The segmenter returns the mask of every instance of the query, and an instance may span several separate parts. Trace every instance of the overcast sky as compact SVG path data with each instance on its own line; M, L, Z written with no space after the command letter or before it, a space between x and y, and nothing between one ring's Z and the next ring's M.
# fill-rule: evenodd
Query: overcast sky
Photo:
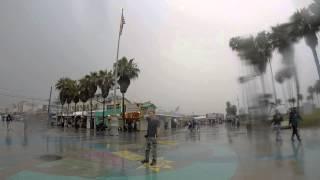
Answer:
M120 55L135 59L141 70L140 77L132 83L128 90L127 96L131 101L151 101L162 108L170 111L179 105L181 112L189 113L224 112L226 100L236 103L237 95L242 103L242 94L236 78L243 72L238 58L228 45L229 39L234 36L245 35L263 30L268 30L269 26L287 21L289 16L297 9L308 5L311 1L304 0L173 0L51 0L0 0L0 106L4 106L22 99L2 95L23 95L29 97L48 98L50 86L54 84L60 77L69 77L77 79L92 71L109 68L115 60L117 36L121 11L124 7L126 22L121 40ZM314 83L316 76L316 70L311 52L305 45L303 40L297 46L295 54L303 92L307 86ZM276 71L281 65L279 56L275 53L272 64Z

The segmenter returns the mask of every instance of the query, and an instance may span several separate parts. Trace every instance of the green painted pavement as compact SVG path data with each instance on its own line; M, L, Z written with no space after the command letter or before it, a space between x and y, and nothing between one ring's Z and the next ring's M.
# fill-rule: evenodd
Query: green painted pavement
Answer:
M111 176L92 178L87 178L75 176L64 176L52 175L41 173L34 172L30 171L22 171L13 176L8 179L11 180L19 180L24 179L30 180L28 179L37 180L57 180L55 179L64 180L86 180L90 179L105 180L125 180L130 179L130 180L153 179L182 179L186 180L197 179L210 179L225 180L230 179L233 175L236 169L236 163L196 163L189 166L181 169L159 173L154 173L146 172L149 174L138 176L127 176L109 177Z

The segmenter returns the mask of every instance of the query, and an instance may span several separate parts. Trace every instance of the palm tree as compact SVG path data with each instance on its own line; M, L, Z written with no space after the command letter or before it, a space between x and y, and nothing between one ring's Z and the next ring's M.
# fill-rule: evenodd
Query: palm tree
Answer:
M231 104L228 100L226 103L226 114L229 115L231 114Z
M56 88L59 92L59 96L60 102L62 106L62 114L63 112L63 107L66 101L67 102L68 102L70 95L70 85L72 81L70 78L60 78L57 82L55 86Z
M284 85L284 84L287 80L288 85L290 85L290 79L292 78L293 74L291 69L287 67L286 67L284 68L283 68L277 72L275 76L275 80L280 84L281 84L282 91L284 99L292 98L292 93L291 95L292 90L291 86L288 86L287 93L286 92ZM289 95L286 94L288 93ZM286 106L287 108L287 103Z
M90 128L93 129L94 129L94 125L93 112L93 106L92 102L94 97L95 97L95 94L97 90L97 86L98 76L97 72L91 72L90 74L85 76L85 77L88 81L88 93L90 100Z
M63 116L64 105L66 101L67 97L65 93L63 92L65 91L60 91L59 95L59 99L62 106L61 107L61 113Z
M320 68L319 59L316 51L316 47L318 44L318 39L316 34L319 30L319 28L316 24L317 19L315 19L312 15L309 10L304 8L298 11L291 16L291 22L295 28L294 29L294 35L300 38L300 37L304 37L306 43L312 51L317 69L318 75L320 81Z
M280 84L282 88L282 92L285 99L286 99L286 95L283 84L285 80L285 79L282 74L281 71L278 71L275 76L275 80Z
M292 98L288 99L288 102L293 105L290 106L293 107L295 106L296 99L295 98Z
M283 62L286 66L286 68L292 71L295 82L296 88L296 95L297 99L298 99L300 92L300 87L296 66L294 60L294 50L293 43L297 41L298 37L293 34L295 34L294 29L294 28L291 23L286 23L273 27L272 28L272 33L271 37L273 46L278 49L279 52L282 56L282 60ZM297 107L299 111L299 101L297 101Z
M74 110L76 113L77 109L77 104L79 103L80 99L80 92L79 83L78 85L77 81L75 81L75 86L73 90L73 101L75 105L75 108Z
M134 61L134 59L130 59L128 62L128 58L124 57L120 59L117 64L117 71L118 81L117 81L120 86L120 91L122 94L122 114L124 125L125 127L125 111L124 102L125 94L131 82L131 80L138 78L140 71L137 64Z
M314 86L314 91L317 97L317 100L319 104L319 100L320 88L320 80L317 80Z
M85 109L85 104L89 99L89 95L87 90L80 90L79 97L79 98L82 103L82 111L84 112L86 108Z
M258 34L255 39L256 41L257 47L259 52L264 59L262 63L267 63L264 61L267 61L269 65L270 69L271 77L272 81L272 85L274 94L275 103L277 106L277 95L274 81L274 77L271 62L273 48L272 43L271 33L268 33L264 31L263 31L259 33Z
M260 74L264 73L266 69L267 57L266 59L267 49L265 53L264 50L266 50L257 46L260 44L262 44L262 42L257 43L259 42L252 36L243 38L238 37L234 38L231 39L229 44L232 49L233 50L237 51L239 56L241 60L245 60L247 64L252 65L257 73ZM261 40L259 39L259 41L263 41Z
M77 89L77 85L75 80L68 79L66 82L65 87L66 99L67 105L68 103L67 113L69 114L70 105L74 99L76 94Z
M266 92L264 76L267 67L267 63L270 62L272 55L273 46L271 37L271 33L261 32L256 36L257 37L251 36L243 38L239 37L233 38L230 40L229 45L232 49L238 52L238 55L242 61L243 59L247 64L252 66L255 74L260 76L261 85L262 89L262 97L269 94L266 93ZM267 113L268 103L263 103L262 104L260 100L257 100L258 105L259 103L261 109L263 113ZM273 88L274 92L275 97L276 95L275 88ZM276 105L276 99L274 99L275 103ZM270 70L272 71L272 66Z
M84 112L86 108L85 104L89 99L89 93L88 86L89 88L89 83L87 78L83 78L79 80L79 96L80 100L82 103L82 115L84 115L83 111Z
M280 105L282 103L282 99L277 99L276 102L277 105Z
M113 85L114 83L113 79L113 75L112 71L102 70L100 70L98 74L98 83L97 83L101 91L101 93L103 100L103 113L102 115L103 119L103 123L104 125L105 106L106 98L108 97L110 89Z
M295 81L296 87L296 93L297 99L299 98L300 88L299 81L296 68L293 57L294 52L293 43L294 43L301 38L304 38L307 45L311 48L318 71L319 79L320 81L320 68L319 59L316 50L318 43L317 33L320 29L320 0L316 0L306 9L301 9L291 16L290 22L279 25L272 28L272 33L259 33L257 37L250 36L249 38L235 37L230 40L229 45L232 49L238 51L238 56L243 60L248 60L247 63L251 65L256 65L256 69L258 69L260 73L263 72L265 64L264 61L266 59L261 58L261 53L263 58L264 54L262 50L277 49L283 58L283 62L287 67L293 71L293 76ZM267 42L266 46L261 46L258 40L262 37L263 42ZM297 105L299 109L299 101L297 101ZM257 54L256 50L257 48L259 52ZM263 76L260 80L263 81ZM269 37L265 39L264 37ZM260 62L256 61L259 60Z
M310 86L308 88L308 92L309 94L308 99L311 100L313 105L314 105L314 95L315 91L314 87Z
M298 101L302 102L304 97L303 96L302 94L299 94L298 99Z
M265 73L268 60L269 57L271 56L269 51L268 49L262 46L263 45L267 46L264 41L263 43L261 36L259 39L259 44L257 40L257 39L252 36L243 38L239 37L236 37L231 39L229 43L229 45L232 49L233 50L237 51L240 58L242 60L246 61L246 65L247 63L253 67L256 74L260 75L261 79L261 83L263 92L264 95L265 93L265 86L263 74ZM261 45L261 47L258 46Z
M311 102L313 105L313 100L311 95L308 95L307 98L308 101L312 101Z

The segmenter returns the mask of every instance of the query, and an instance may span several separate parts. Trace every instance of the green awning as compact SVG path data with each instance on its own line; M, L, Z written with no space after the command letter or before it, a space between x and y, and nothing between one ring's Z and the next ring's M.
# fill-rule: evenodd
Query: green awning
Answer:
M108 109L110 110L105 110L105 115L104 113L105 119L105 125L109 126L108 125L107 115L108 116L110 116L115 114L120 115L121 113L121 109L116 109L116 114L113 109ZM96 124L98 124L102 122L103 111L101 110L102 111L97 111L96 110L95 115L96 119L95 117Z
M146 109L149 108L156 108L156 106L154 104L150 103L143 103L141 106L141 107Z

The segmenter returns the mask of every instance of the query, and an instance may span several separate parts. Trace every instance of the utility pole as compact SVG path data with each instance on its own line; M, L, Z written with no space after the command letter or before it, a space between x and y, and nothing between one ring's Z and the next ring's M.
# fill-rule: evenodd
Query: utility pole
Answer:
M118 74L117 70L119 57L119 53L120 41L123 28L123 27L125 23L124 17L123 14L123 8L122 11L120 22L120 25L118 37L117 50L116 57L116 61L114 65L114 92L113 96L114 95L113 99L114 103L113 101L114 109L114 115L116 118L117 108L117 98L116 94L117 88L117 78Z
M237 108L238 112L238 116L240 113L240 106L239 97L237 95L237 106L238 106Z
M50 92L48 106L48 124L50 124L51 120L51 115L50 117L51 111L50 113L51 109L51 104L52 90L52 85L50 88Z

